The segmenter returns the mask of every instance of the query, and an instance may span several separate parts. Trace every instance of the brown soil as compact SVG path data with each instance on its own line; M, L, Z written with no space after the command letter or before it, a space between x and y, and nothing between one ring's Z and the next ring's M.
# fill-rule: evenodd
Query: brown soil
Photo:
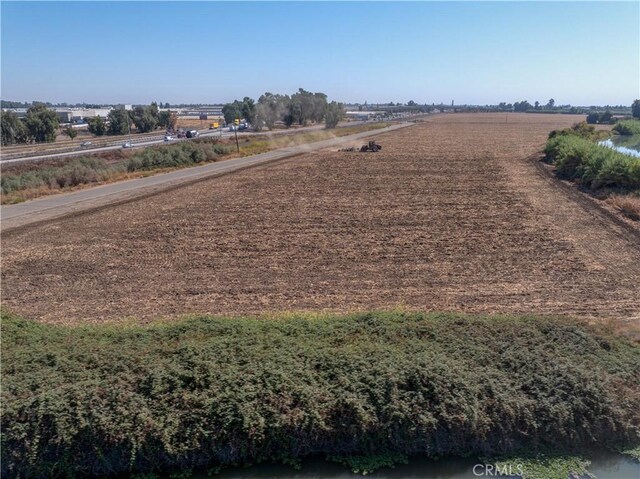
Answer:
M11 311L49 322L91 322L128 317L147 319L191 313L237 314L289 310L344 311L397 308L494 313L564 314L615 321L618 326L637 330L640 314L640 237L637 232L548 174L532 155L542 147L549 131L583 119L561 115L450 114L436 116L416 126L376 137L385 149L374 154L329 151L307 155L205 181L134 202L7 233L3 237L2 302Z

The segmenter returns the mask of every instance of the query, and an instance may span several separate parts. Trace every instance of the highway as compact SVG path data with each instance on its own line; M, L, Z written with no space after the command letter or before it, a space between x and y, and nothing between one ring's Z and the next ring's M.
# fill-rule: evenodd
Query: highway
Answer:
M51 195L17 204L0 207L0 219L2 232L35 223L49 220L143 197L199 180L298 155L303 153L341 146L354 140L369 137L413 125L413 123L403 122L384 128L326 140L279 149L257 155L211 163L201 166L186 168L162 174L93 187L69 193Z
M123 148L122 144L128 140L124 140L115 145L107 146L96 148L84 148L71 150L58 153L50 153L18 158L0 159L0 164L6 164L36 161L40 161L58 158L78 156L84 156L90 154L101 153L112 150L119 150ZM181 141L188 141L189 139L180 139L176 138L168 142L164 142L164 135L160 135L158 139L145 141L136 142L133 135L131 141L132 149L142 148L154 145L166 143L173 143ZM199 137L227 137L235 134L227 131L220 132L220 130L199 130ZM239 136L246 134L245 132L238 132Z
M122 149L125 142L130 141L132 145L132 149L137 149L160 144L175 143L181 141L190 141L190 139L184 138L179 139L174 136L174 139L167 142L164 141L165 134L160 134L152 140L146 140L143 138L136 141L136 135L131 135L131 140L125 139L115 142L116 144L94 148L85 148L77 147L73 149L55 153L44 153L36 155L22 157L0 158L0 164L5 165L15 163L31 162L48 160L58 158L64 158L78 156L84 156L92 154L103 153L112 150L118 150ZM324 129L324 125L315 125L312 126L293 129L279 130L264 132L257 132L246 130L237 132L239 137L247 135L278 135L317 130ZM198 130L199 135L198 138L215 137L224 138L233 137L236 133L228 131L228 127L221 129L212 130L206 129ZM343 122L340 127L356 126L366 122L360 121L354 122Z

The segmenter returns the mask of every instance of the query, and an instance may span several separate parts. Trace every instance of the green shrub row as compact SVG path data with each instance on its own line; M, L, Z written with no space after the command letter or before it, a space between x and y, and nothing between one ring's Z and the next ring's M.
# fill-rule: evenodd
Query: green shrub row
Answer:
M229 153L233 148L211 139L198 140L149 148L136 152L129 158L114 163L110 163L99 157L88 157L76 159L62 165L42 168L15 174L2 175L0 182L3 194L6 194L27 189L44 187L51 189L59 189L104 181L122 172L131 172L164 168L181 167L208 161L215 161L219 155Z
M313 453L333 457L399 457L417 453L433 457L448 454L487 456L526 450L583 450L589 446L636 447L640 442L640 348L626 339L565 318L472 317L450 314L427 314L395 312L329 316L292 315L276 318L196 318L142 326L130 324L67 327L48 325L4 314L2 318L2 476L15 477L107 476L129 472L180 471L272 460L292 463Z
M640 189L640 158L629 156L598 144L580 135L564 131L551 135L544 149L546 161L555 164L559 176L566 179L575 180L590 188L615 187L626 189Z
M640 120L621 120L611 129L621 135L640 135Z

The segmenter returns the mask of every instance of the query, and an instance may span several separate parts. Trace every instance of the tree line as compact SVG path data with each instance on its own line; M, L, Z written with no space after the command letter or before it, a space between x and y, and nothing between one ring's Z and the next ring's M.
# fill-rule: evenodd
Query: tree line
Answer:
M141 134L160 128L174 129L177 123L177 113L169 111L159 111L158 105L154 102L146 106L138 106L129 111L122 108L111 110L106 120L98 116L86 119L88 124L88 130L96 136L111 135L125 135L131 132L132 124ZM51 110L44 103L37 103L28 108L25 118L19 118L13 111L3 111L1 121L1 145L32 143L54 142L60 125L59 119L55 111ZM61 131L71 138L75 138L78 132L70 126Z
M299 88L298 92L291 95L274 94L269 91L260 96L257 102L248 97L225 104L222 109L225 122L232 123L236 120L244 120L256 130L260 130L264 128L272 129L278 121L289 127L295 124L305 126L324 122L327 128L334 128L344 116L344 105L335 101L328 102L326 93L315 93Z

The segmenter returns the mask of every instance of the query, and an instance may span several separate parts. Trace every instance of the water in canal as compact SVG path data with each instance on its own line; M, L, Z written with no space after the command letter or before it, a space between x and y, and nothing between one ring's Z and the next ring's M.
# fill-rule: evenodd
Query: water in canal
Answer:
M621 136L616 136L609 139L598 142L598 144L608 147L625 154L636 157L640 157L640 135L626 136L619 135Z
M472 479L498 477L505 478L509 477L516 478L520 476L499 476L489 474L483 463L475 459L463 458L449 458L436 461L427 459L413 458L405 465L399 465L394 468L385 468L367 476L376 479ZM301 470L295 470L288 466L271 464L263 464L246 468L237 468L225 470L213 477L217 479L355 479L364 477L351 473L346 467L319 459L313 459L303 463ZM588 471L599 479L640 479L640 464L632 459L613 452L601 452L591 455L591 465ZM194 479L210 479L211 476L201 475L194 475Z

